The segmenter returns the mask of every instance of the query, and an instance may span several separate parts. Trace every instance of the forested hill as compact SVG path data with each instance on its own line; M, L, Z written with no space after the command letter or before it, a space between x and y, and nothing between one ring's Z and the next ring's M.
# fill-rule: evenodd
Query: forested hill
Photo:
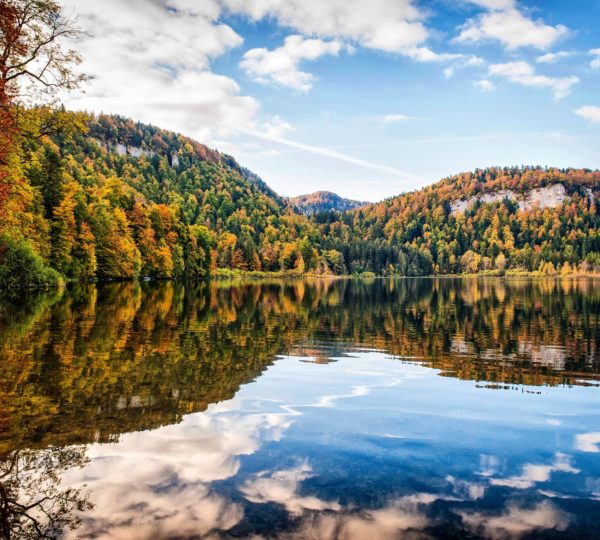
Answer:
M179 276L204 277L220 268L272 271L316 269L321 262L316 249L318 232L315 226L294 211L259 178L240 166L234 159L183 136L116 116L82 117L66 112L63 122L69 126L60 136L36 136L45 120L42 112L30 111L28 121L33 127L21 131L19 151L11 167L10 190L1 206L6 218L0 225L4 245L18 248L24 266L33 264L31 257L41 256L42 262L69 278L129 278L137 275L167 278ZM6 272L5 278L10 281L12 273Z
M309 216L321 212L332 211L344 212L367 205L369 203L344 198L334 193L326 191L319 191L314 193L290 198L289 202L295 209L304 214Z
M578 272L600 272L600 172L588 170L527 168L492 168L454 176L415 192L405 194L343 215L323 214L316 217L328 249L340 249L349 272L370 270L379 273L416 274L419 269L438 274L519 271L550 275ZM406 255L415 252L419 255L415 261Z
M220 153L183 136L116 116L90 116L65 112L49 116L42 110L24 111L18 138L0 178L0 289L43 288L62 279L118 279L138 276L199 278L230 270L270 272L336 274L373 272L382 275L413 275L521 271L549 273L600 272L600 172L594 171L523 168L482 170L449 178L427 188L346 212L329 210L304 216L232 157Z

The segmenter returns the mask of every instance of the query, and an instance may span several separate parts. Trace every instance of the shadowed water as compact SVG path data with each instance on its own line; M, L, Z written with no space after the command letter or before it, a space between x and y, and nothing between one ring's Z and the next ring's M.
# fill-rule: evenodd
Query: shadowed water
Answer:
M19 306L0 306L0 538L64 537L69 538L307 538L324 539L403 538L598 538L600 529L600 282L589 280L378 279L370 281L332 280L181 284L130 283L77 287L58 296L41 297Z

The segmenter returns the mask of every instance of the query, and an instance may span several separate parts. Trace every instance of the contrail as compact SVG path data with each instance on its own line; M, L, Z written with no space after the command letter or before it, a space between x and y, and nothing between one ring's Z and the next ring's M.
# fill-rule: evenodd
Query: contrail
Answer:
M330 158L335 160L342 161L390 175L397 176L413 181L423 180L411 174L393 167L368 161L345 154L333 149L314 146L292 141L288 139L269 135L251 130L243 130L247 135L279 144L303 151L308 152Z

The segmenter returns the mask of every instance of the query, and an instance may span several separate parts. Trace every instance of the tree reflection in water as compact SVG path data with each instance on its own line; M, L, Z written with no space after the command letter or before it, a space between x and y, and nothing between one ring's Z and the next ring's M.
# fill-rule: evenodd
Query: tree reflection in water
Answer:
M124 283L101 286L78 286L59 297L43 297L23 307L0 305L0 455L16 448L60 446L112 440L115 435L177 423L185 414L205 410L209 404L232 398L242 385L256 379L281 353L312 357L322 363L349 350L367 348L388 352L400 360L416 362L438 369L441 375L475 381L487 388L508 388L520 386L596 384L600 370L600 288L591 280L567 280L381 279L368 282L351 280L280 281L245 283Z
M61 488L61 476L69 469L85 466L88 461L85 456L85 447L72 447L70 448L48 448L40 450L23 449L15 450L0 458L0 527L1 537L5 539L28 539L55 538L61 534L65 528L76 529L82 520L77 513L93 508L84 489Z

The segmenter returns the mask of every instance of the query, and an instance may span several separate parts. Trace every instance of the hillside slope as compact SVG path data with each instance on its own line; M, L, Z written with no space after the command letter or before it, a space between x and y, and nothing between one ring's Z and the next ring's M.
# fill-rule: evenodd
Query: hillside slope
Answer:
M308 220L296 213L259 178L239 165L233 157L222 154L183 136L116 116L85 117L83 129L68 129L59 136L21 137L19 152L12 167L11 192L3 209L8 218L0 224L0 233L7 243L26 241L28 247L46 263L66 277L84 279L129 278L137 275L167 278L178 276L201 277L222 268L271 271L316 269L319 262L314 246L318 231ZM42 115L32 111L32 122L43 122ZM67 114L68 119L77 124L76 115Z
M417 250L434 273L474 273L485 271L515 269L553 274L559 271L568 274L575 268L587 272L593 267L600 271L600 171L529 168L492 168L454 176L415 192L409 193L357 210L338 218L324 216L319 225L328 247L341 250L350 271L370 270L379 273L406 273L410 263L397 248Z
M321 212L332 211L343 212L355 209L366 205L369 203L344 198L334 193L326 191L320 191L310 194L288 198L290 205L303 214L309 216Z

